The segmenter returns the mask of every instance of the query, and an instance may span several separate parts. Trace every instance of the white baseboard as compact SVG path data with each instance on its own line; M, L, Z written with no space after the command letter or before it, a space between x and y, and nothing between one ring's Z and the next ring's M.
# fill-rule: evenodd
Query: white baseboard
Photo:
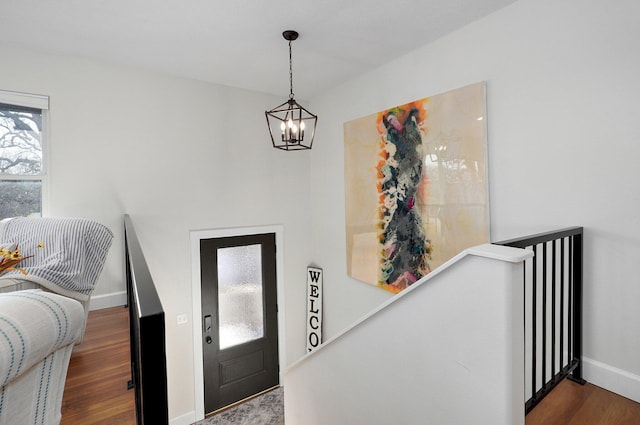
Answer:
M192 411L178 417L170 419L169 424L172 425L190 425L196 422L195 413L196 412Z
M127 304L127 295L125 290L120 292L110 293L111 294L96 295L91 297L89 310L96 310L119 306L123 306Z
M583 357L583 377L589 382L595 385L630 399L636 402L640 403L640 376L628 372L597 361Z

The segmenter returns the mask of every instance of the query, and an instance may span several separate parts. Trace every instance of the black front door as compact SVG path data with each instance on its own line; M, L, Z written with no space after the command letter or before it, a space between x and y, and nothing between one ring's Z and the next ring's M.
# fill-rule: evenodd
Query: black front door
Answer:
M200 240L201 269L203 370L204 376L205 414L207 414L279 384L275 233L261 234Z

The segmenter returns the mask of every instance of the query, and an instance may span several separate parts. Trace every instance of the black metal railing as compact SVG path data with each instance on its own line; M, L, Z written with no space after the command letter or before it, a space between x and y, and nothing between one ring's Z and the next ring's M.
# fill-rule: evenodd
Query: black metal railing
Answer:
M583 385L582 370L582 282L583 260L583 227L572 227L565 229L499 242L495 244L533 250L534 256L525 263L524 279L525 291L525 372L526 398L525 409L528 414L565 376Z
M135 390L136 423L140 425L149 424L160 425L169 424L166 361L165 326L164 310L158 295L130 216L126 213L124 217L125 261L125 272L130 324L130 347L132 379L129 383L129 387Z

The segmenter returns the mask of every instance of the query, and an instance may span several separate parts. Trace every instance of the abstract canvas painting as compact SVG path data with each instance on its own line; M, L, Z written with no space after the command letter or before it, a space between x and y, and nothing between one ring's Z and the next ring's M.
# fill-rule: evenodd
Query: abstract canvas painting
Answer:
M406 288L466 248L489 241L488 193L486 143L485 83L471 85L388 109L344 124L347 261L348 274L352 277L397 293Z

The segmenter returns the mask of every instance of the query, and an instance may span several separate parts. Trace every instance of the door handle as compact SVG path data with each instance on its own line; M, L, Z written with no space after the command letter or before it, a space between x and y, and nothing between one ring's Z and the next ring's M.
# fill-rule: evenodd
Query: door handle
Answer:
M203 329L204 327L204 332L207 333L211 332L211 328L212 324L211 319L211 315L208 315L204 317L204 324Z

